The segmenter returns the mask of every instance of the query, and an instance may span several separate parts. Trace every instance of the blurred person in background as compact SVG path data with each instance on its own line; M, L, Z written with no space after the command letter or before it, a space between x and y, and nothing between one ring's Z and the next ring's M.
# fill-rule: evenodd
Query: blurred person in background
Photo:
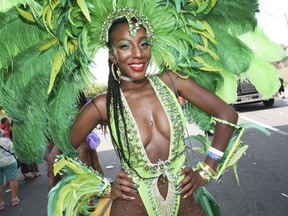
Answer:
M0 186L0 211L1 211L5 210L5 206L3 190L3 184L4 176L9 185L11 192L12 204L11 202L12 207L16 206L19 204L20 200L17 195L18 191L18 187L17 176L18 173L17 162L14 155L14 151L12 141L8 138L4 137L4 130L0 128Z
M12 140L12 122L9 117L5 116L6 117L1 118L0 125L0 129L3 129L4 133L4 137L9 138Z
M279 97L281 97L283 99L285 99L285 94L284 79L283 78L279 78L281 86L280 84L280 87L278 91L279 95Z

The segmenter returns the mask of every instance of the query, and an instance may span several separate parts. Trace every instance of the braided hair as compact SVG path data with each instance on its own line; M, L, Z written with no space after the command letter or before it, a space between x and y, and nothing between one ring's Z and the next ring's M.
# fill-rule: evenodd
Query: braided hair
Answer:
M111 122L111 110L113 113L113 119L115 123L116 133L118 142L116 142L116 140L112 133L111 132L112 142L116 150L119 157L125 161L128 165L130 168L130 152L128 140L128 136L126 127L126 123L123 110L123 104L121 99L120 86L119 81L115 79L112 73L112 67L117 67L109 60L108 65L109 63L109 73L108 82L107 97L106 101L107 113L107 117ZM119 124L120 118L123 123L124 127L124 131L126 143L129 155L129 158L127 158L124 152L123 148L123 144L120 138L121 136ZM111 124L107 124L109 125L109 130L112 131ZM114 106L110 110L111 105Z
M111 120L111 112L113 112L113 119L115 123L117 141L112 132L111 134L112 142L115 149L121 161L124 161L128 166L131 169L141 178L142 178L132 165L130 163L130 151L128 137L127 126L123 110L123 103L121 98L119 78L116 72L113 77L113 71L117 71L117 66L110 60L108 60L109 68L108 85L106 103L107 113L107 117L110 122ZM115 20L112 24L108 32L109 38L107 46L111 50L111 40L110 36L117 26L117 25L128 22L125 18L121 18ZM119 124L119 121L122 121L124 126L125 143L122 142ZM124 144L127 145L128 155L129 156L125 155L123 146ZM112 131L111 124L108 125L110 132ZM110 110L111 105L114 106Z

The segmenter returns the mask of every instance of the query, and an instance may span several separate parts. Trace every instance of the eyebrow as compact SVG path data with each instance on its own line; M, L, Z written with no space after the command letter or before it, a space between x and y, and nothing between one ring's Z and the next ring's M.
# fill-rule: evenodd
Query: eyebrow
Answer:
M120 41L124 40L127 41L131 41L131 39L126 37L125 37L121 39L116 42L117 43ZM148 39L148 37L146 36L142 36L144 37L140 37L139 40L140 41L144 39Z

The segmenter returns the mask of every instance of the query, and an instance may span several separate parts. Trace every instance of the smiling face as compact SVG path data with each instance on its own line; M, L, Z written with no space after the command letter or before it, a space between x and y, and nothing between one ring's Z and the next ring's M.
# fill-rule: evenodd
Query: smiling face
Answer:
M129 77L135 80L140 80L144 78L150 61L151 55L150 47L148 39L144 28L140 27L135 37L131 37L129 30L128 24L125 22L116 25L113 29L110 34L110 46L109 57L112 62L117 65L120 70L122 75Z

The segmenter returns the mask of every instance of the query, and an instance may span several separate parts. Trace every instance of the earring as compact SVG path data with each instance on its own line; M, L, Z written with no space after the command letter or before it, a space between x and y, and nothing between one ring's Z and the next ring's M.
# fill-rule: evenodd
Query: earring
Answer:
M118 75L119 71L118 70L116 71L117 75L116 77L114 66L115 66L114 61L111 65L111 71L114 78L114 80L118 81L118 83L120 83L119 74Z
M154 61L151 61L146 72L146 76L153 75L155 75L159 69L157 65Z

